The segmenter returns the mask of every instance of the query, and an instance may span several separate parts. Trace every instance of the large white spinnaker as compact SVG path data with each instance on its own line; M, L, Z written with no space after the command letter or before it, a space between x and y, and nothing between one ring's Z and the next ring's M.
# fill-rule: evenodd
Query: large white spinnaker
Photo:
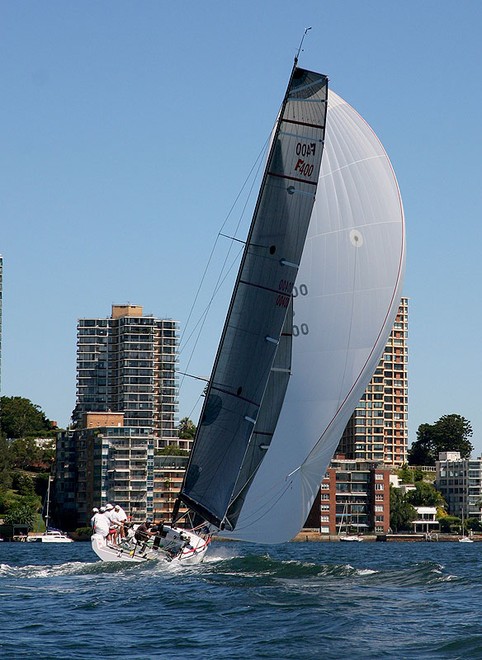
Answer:
M400 300L405 259L405 239L403 210L397 182L386 152L371 128L351 106L333 92L329 91L325 147L315 204L294 292L292 372L283 406L271 444L248 492L234 532L225 534L239 539L267 543L283 542L292 538L303 527L325 472L347 423L375 370L393 325Z

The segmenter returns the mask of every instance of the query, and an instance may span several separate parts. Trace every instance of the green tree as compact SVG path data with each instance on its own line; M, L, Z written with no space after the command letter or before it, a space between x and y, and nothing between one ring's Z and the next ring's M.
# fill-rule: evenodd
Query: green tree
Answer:
M455 516L444 516L439 519L440 528L441 532L446 533L459 533L461 528L461 519Z
M156 455L179 456L189 456L189 451L181 449L174 445L168 445L168 446L155 451Z
M424 478L424 473L419 469L410 469L406 463L402 467L397 470L397 475L400 479L403 484L413 484L418 481L422 481Z
M10 457L9 447L8 443L6 439L3 435L0 435L0 491L10 488L11 484L11 475L10 468L11 464Z
M462 458L469 458L474 447L469 440L473 432L470 422L458 414L444 415L434 424L421 424L417 431L417 439L413 444L408 453L408 461L410 465L435 465L439 452L450 451L459 451Z
M417 481L415 484L415 490L409 491L406 495L406 501L415 506L425 506L445 508L446 507L446 503L441 493L437 490L433 484L423 481Z
M417 514L415 508L407 500L405 495L398 488L390 487L390 526L394 532L403 531L411 531L411 522L416 519Z
M20 472L14 472L13 477L12 488L17 490L18 494L22 496L32 496L35 494L34 485L34 481L30 475Z
M83 541L88 541L92 535L93 531L91 527L87 526L88 527L80 527L75 529L75 534L77 538L76 540Z
M178 434L179 438L184 439L190 439L194 438L196 431L196 427L190 418L185 417L180 420L178 427Z
M0 428L7 438L23 438L27 436L38 435L43 435L47 432L52 430L52 425L38 405L33 404L30 400L22 397L14 396L16 397L0 397Z
M480 532L482 528L482 526L481 521L477 518L468 518L465 522L466 529L471 530L476 532Z
M4 514L17 502L18 496L11 491L12 490L0 490L0 514Z
M9 446L10 462L12 467L23 470L27 469L38 462L39 458L39 449L34 440L32 439L23 439L19 438L12 441Z
M4 517L4 523L8 525L20 525L20 524L28 526L29 530L33 529L36 516L36 508L34 504L24 500L21 500L14 504L7 512Z

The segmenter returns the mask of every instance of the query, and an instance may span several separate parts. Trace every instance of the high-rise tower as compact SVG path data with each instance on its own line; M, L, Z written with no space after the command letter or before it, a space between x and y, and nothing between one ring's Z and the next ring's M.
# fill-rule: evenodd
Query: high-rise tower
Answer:
M362 398L349 421L341 439L337 452L344 454L347 458L380 462L390 465L403 465L407 459L408 431L408 298L402 297L393 328L377 368Z
M86 412L123 412L125 426L147 428L156 437L159 448L170 444L170 439L177 437L178 388L176 367L178 348L178 322L171 319L161 319L143 315L143 307L135 305L113 305L111 318L79 320L77 330L77 399L72 421L79 423Z

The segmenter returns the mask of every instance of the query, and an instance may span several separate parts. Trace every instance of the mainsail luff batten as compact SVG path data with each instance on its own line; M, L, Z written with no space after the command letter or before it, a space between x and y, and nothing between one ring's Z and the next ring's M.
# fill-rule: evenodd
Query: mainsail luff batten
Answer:
M318 124L314 107L300 112L298 96L305 94L300 88L311 88L322 100L326 99L326 77L294 67L276 127L264 176L212 374L180 498L189 505L196 502L194 509L219 526L225 516L253 430L275 355L294 281L293 264L297 269L315 195L306 195L306 190L312 188L311 181L318 179L323 144L326 103L318 104ZM306 140L291 133L289 137L282 135L283 121L299 118L299 131L309 131ZM295 185L284 187L281 182L287 167L297 173ZM298 84L307 79L310 85Z

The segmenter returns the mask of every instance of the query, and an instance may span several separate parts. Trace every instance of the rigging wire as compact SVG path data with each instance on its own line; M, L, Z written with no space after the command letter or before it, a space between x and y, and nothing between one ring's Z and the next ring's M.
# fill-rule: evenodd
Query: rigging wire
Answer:
M185 329L181 332L179 355L184 353L193 337L197 333L196 338L190 352L186 366L186 371L188 370L199 341L205 323L212 305L219 291L238 260L243 249L239 250L228 266L228 261L231 255L232 244L229 248L225 257L212 293L205 307L186 339L185 337L210 266L213 260L215 251L221 237L226 237L222 232L233 212L250 179L251 183L247 196L236 225L234 234L238 231L243 218L263 161L262 157L265 153L269 142L269 137L265 142L247 176L226 217L217 235L199 284L185 324ZM181 389L187 374L183 374L180 384ZM193 411L200 400L201 395L193 406ZM233 243L240 239L231 238Z

